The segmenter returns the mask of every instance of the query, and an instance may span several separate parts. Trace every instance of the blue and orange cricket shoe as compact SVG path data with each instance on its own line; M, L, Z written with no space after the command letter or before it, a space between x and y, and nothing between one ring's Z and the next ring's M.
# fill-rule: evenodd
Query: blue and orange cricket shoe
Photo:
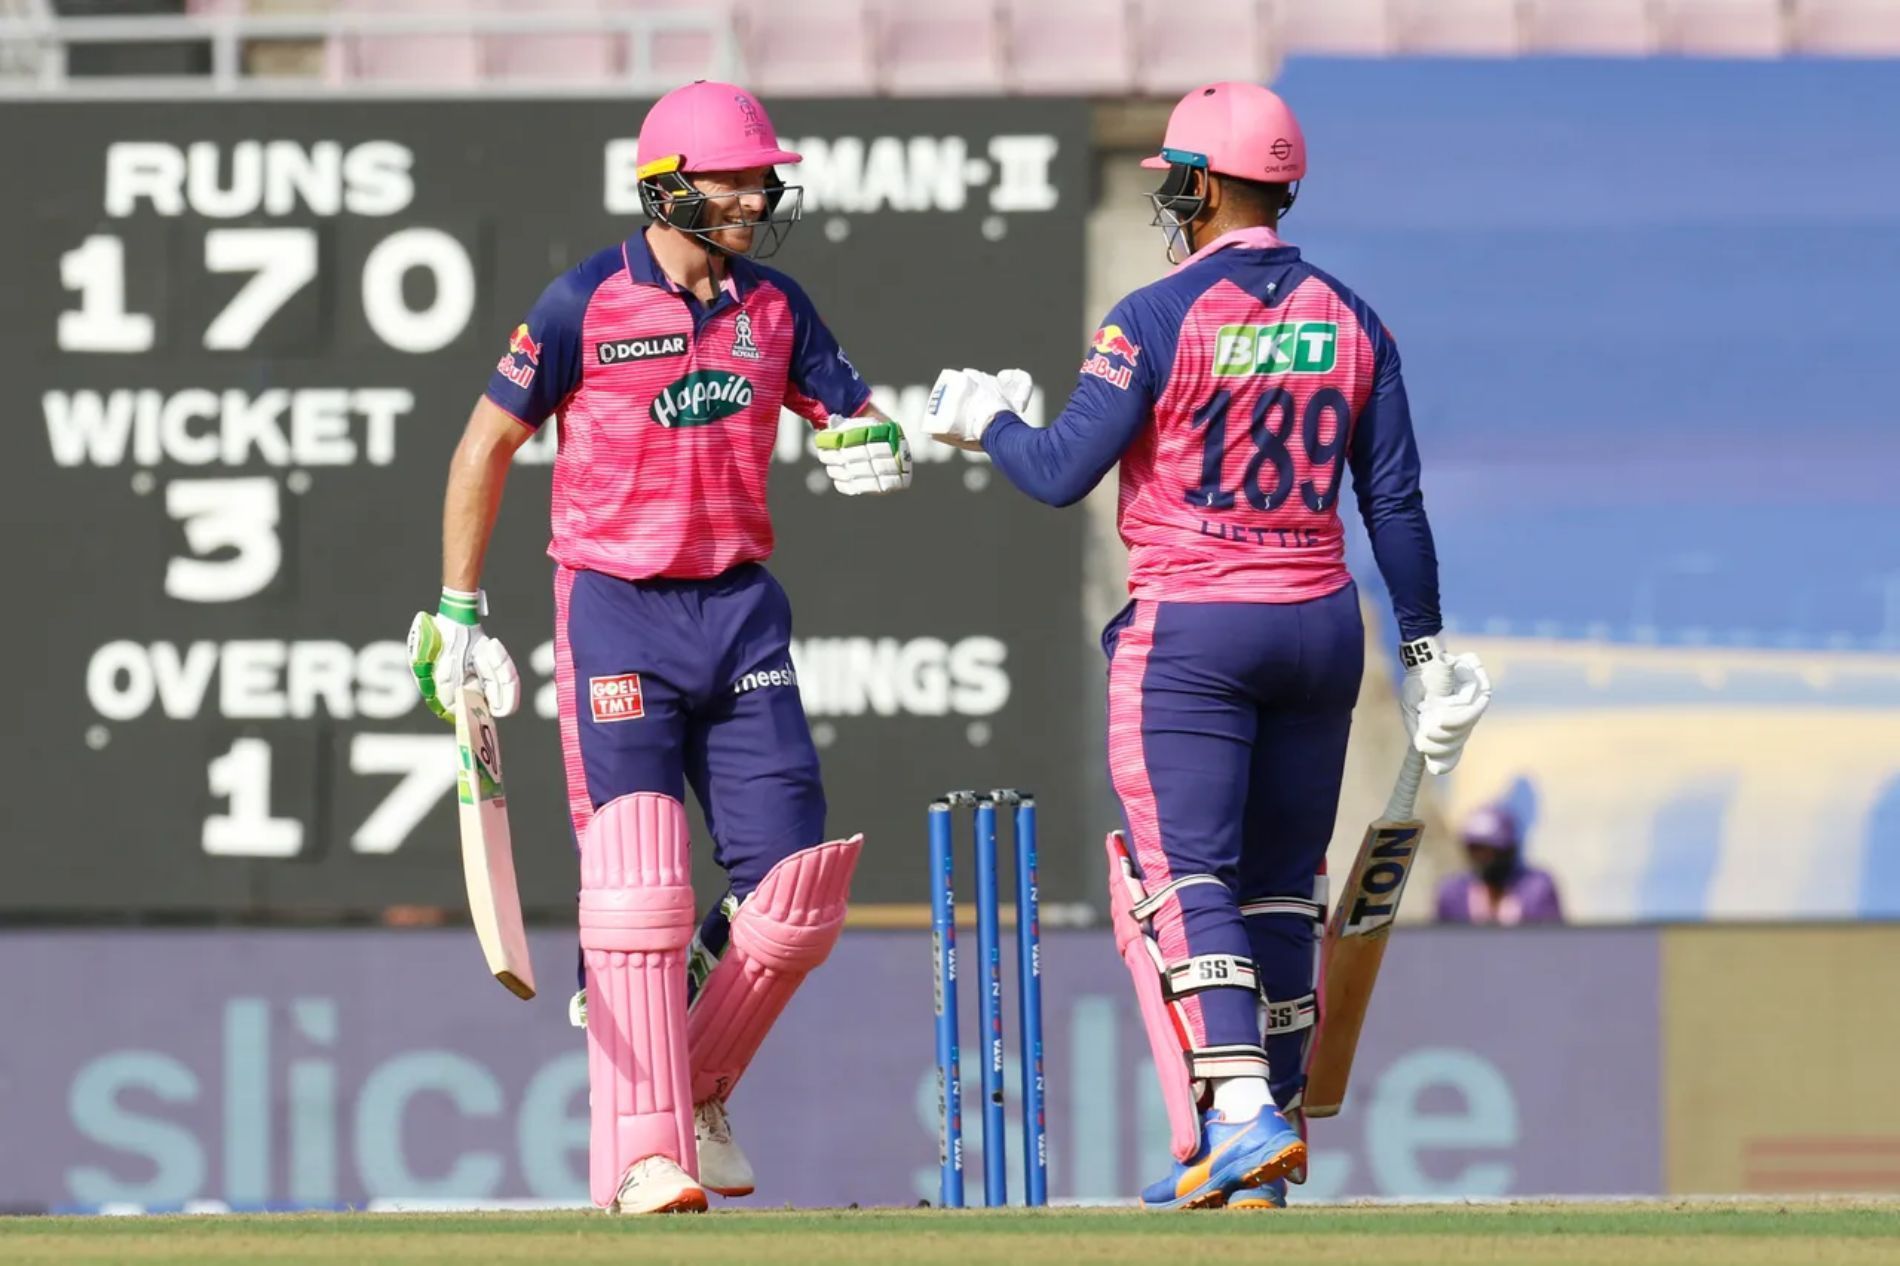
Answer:
M1275 1210L1287 1208L1288 1185L1285 1179L1275 1179L1257 1187L1243 1188L1231 1194L1226 1201L1226 1208L1232 1210Z
M1172 1173L1145 1189L1141 1196L1145 1208L1157 1210L1219 1208L1238 1190L1271 1184L1306 1162L1306 1144L1276 1108L1267 1105L1252 1119L1234 1124L1211 1109L1205 1116L1202 1149L1187 1163L1176 1162Z

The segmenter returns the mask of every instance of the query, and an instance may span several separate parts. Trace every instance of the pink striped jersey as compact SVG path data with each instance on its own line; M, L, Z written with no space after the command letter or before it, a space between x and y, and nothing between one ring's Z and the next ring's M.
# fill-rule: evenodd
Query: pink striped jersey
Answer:
M868 404L869 391L800 287L784 274L741 258L730 259L725 283L710 306L672 283L657 264L642 232L597 253L551 283L513 333L486 390L487 398L526 427L558 416L558 449L553 473L550 556L568 568L595 570L626 579L712 577L736 565L769 558L774 542L766 484L782 404L821 428L829 415L854 416Z
M1056 506L1081 498L1119 461L1119 527L1129 552L1132 597L1159 601L1292 603L1324 596L1350 583L1338 503L1349 468L1356 498L1407 640L1440 631L1436 558L1419 488L1419 464L1395 341L1369 307L1345 286L1302 260L1300 252L1263 227L1232 232L1201 249L1167 276L1118 302L1096 333L1067 406L1046 430L1029 428L1011 414L996 419L984 433L984 448L1013 484Z

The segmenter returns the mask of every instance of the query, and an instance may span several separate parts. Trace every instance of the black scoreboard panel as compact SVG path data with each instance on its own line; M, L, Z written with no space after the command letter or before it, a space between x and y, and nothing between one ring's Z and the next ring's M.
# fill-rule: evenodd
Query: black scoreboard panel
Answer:
M0 644L15 688L11 722L0 735L8 867L0 913L369 916L395 905L460 906L451 733L416 700L402 641L411 615L438 592L440 495L453 442L515 324L554 274L639 228L632 156L644 101L352 102L13 104L0 146L16 185L0 203L7 281L0 332L23 423L0 477L8 539ZM1083 810L1100 668L1080 622L1081 517L1033 506L981 461L920 441L917 484L901 497L844 499L828 491L801 421L781 422L771 485L780 546L772 565L793 597L800 686L822 748L833 834L867 833L860 901L921 901L924 800L947 785L1023 785L1044 797L1045 888L1053 899L1083 900L1097 822ZM807 215L775 262L800 278L887 409L915 423L935 372L946 364L1028 368L1038 381L1037 413L1059 409L1079 358L1088 117L1080 102L787 102L774 109L782 136L808 160L784 174L806 188ZM524 902L549 918L571 909L575 874L555 729L547 527L551 425L519 454L486 572L491 631L509 644L526 678L524 710L502 725Z

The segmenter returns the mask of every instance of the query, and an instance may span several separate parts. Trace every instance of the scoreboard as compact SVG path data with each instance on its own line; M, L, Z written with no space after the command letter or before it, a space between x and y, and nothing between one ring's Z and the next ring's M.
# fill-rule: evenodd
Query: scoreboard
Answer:
M14 104L1 145L16 186L0 205L9 300L0 321L20 424L0 477L7 535L0 663L13 699L0 747L6 786L0 916L370 919L394 905L462 905L452 806L453 736L416 699L402 640L414 610L432 607L439 584L440 502L450 450L508 335L548 279L639 227L632 158L644 101L351 101ZM1048 821L1099 830L1083 811L1100 669L1081 621L1082 518L1038 508L995 479L986 463L913 436L920 469L912 491L879 500L836 498L811 454L806 424L787 414L778 431L770 493L781 546L772 564L795 604L794 660L825 768L833 834L867 833L859 900L921 901L923 802L946 785L1028 785L1044 796ZM774 118L806 163L785 175L805 187L806 216L774 263L800 278L887 410L915 424L938 367L1023 365L1038 382L1036 413L1060 408L1082 347L1082 228L1089 194L1086 108L1077 102L785 102ZM522 713L502 723L524 902L544 918L570 911L576 879L556 737L547 527L551 423L518 454L485 577L492 632L508 643L526 677ZM1088 850L1048 849L1044 886L1054 897L1083 900Z

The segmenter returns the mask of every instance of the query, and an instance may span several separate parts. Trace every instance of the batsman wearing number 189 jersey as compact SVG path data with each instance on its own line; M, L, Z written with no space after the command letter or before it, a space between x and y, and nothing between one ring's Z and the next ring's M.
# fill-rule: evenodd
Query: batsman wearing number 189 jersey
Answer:
M1134 973L1173 1125L1176 1171L1143 1194L1152 1208L1210 1207L1301 1175L1305 1155L1298 1114L1306 1050L1319 1018L1315 932L1324 917L1324 855L1334 825L1347 739L1363 667L1363 628L1337 510L1349 475L1412 662L1441 657L1437 567L1396 343L1370 307L1276 232L1306 166L1305 142L1289 108L1262 86L1219 82L1194 91L1173 112L1162 151L1142 165L1168 173L1153 200L1175 269L1116 304L1094 336L1069 403L1047 429L1030 428L1011 411L1005 375L946 370L933 397L929 430L948 442L980 446L1021 491L1056 506L1077 501L1119 464L1119 531L1129 550L1130 604L1107 626L1109 762L1127 833L1110 841L1118 940ZM1432 734L1446 726L1435 704Z

